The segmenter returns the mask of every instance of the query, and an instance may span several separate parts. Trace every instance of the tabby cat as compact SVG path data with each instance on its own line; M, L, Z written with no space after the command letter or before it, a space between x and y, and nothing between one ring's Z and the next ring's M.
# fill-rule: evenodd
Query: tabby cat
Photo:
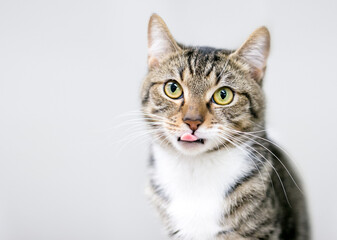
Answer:
M267 138L264 117L265 102L262 86L270 44L270 36L266 27L261 27L254 31L239 49L234 51L207 47L196 47L186 46L176 42L164 22L158 15L154 14L150 19L148 29L148 73L143 83L141 92L143 113L153 140L151 147L149 192L151 200L158 210L171 239L194 240L233 239L309 239L308 219L303 194L300 189L299 182L286 158L276 145Z

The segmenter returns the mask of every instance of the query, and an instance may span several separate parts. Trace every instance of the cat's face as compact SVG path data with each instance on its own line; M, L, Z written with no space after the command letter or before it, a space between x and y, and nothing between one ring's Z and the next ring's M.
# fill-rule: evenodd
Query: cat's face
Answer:
M165 24L159 16L152 15L149 25L149 71L142 88L142 104L145 118L151 128L152 137L156 143L171 147L183 154L194 155L216 150L226 146L230 147L246 139L239 139L239 131L253 131L263 124L264 99L261 87L262 80L269 48L269 34L266 28L256 30L239 50L231 51L208 48L186 47L176 43L169 32Z

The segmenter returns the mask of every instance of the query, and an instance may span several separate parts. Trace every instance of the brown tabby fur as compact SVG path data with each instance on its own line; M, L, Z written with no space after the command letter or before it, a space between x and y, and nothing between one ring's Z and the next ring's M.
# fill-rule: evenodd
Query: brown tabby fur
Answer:
M309 239L309 232L307 216L304 198L298 187L299 182L285 157L267 138L264 128L264 119L265 101L262 89L262 82L265 70L265 63L269 50L269 31L264 27L257 29L239 49L234 51L204 47L190 47L176 43L162 19L157 15L153 15L150 20L149 27L149 49L153 44L154 38L152 30L155 28L168 39L170 43L161 55L152 54L150 49L148 62L149 70L142 87L142 108L146 119L151 129L156 129L155 138L162 140L157 142L171 150L175 149L171 142L165 138L166 131L161 130L162 126L168 129L182 125L184 117L202 117L204 126L209 127L225 124L236 132L229 132L224 128L232 141L224 141L206 151L210 153L223 148L235 148L237 144L250 140L251 146L250 150L258 169L251 172L237 182L224 196L225 205L219 224L224 226L214 239L222 240L247 239L289 239L299 240ZM175 239L180 239L179 230L174 228L166 211L166 207L170 200L166 193L164 188L156 183L155 179L151 178L150 193L152 201L159 211L171 237ZM217 88L224 85L234 90L235 97L232 103L225 107L210 102L212 95ZM163 85L170 79L176 80L184 88L184 98L177 100L170 99L163 92ZM248 54L258 45L265 61L256 66ZM155 159L151 159L150 164L150 169L155 170Z

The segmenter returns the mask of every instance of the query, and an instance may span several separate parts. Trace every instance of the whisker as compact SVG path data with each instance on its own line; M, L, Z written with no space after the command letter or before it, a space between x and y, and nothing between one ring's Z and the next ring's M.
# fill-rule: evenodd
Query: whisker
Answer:
M272 151L262 144L253 139L254 138L248 137L250 136L259 138L260 139L268 142L277 146L277 144L275 144L272 142L264 138L251 134L247 134L245 135L245 133L240 131L230 129L226 129L229 131L233 131L237 132L242 133L242 137L243 136L250 140L259 145L265 149L270 153L279 161L282 166L286 171L292 180L295 185L302 194L303 194L303 192L288 169L284 164ZM281 147L280 149L283 151ZM247 135L249 135L249 136L245 136ZM289 158L289 155L288 156Z
M285 188L285 187L281 178L279 174L275 168L265 156L255 149L251 147L254 151L258 154L272 167L276 174L280 182L282 188L285 195L285 197L290 207L291 205L288 198Z
M258 156L252 151L259 152L254 148L250 146L250 145L246 143L242 140L240 140L236 138L232 135L229 134L230 137L231 135L232 140L238 142L240 144L242 144L248 147L254 151L248 150L249 153L253 155L254 159L255 159L261 163L262 164L263 164L262 160L258 158ZM265 165L264 166L264 167L268 174L270 181L271 182L274 193L275 193L275 190L273 182L270 174ZM270 166L273 168L275 168L272 165ZM276 170L277 169L273 170L276 171ZM267 161L269 162L268 159ZM222 134L224 134L223 132Z
M241 147L233 141L232 141L228 138L224 136L222 136L225 140L230 142L231 143L236 147L242 151L242 152L247 153L247 150ZM260 177L261 181L264 183L264 181L262 175L262 174L255 162L249 155L249 151L247 157L248 155L248 157L254 165L256 170L258 170ZM263 185L265 190L266 190L265 188L265 184L264 184Z

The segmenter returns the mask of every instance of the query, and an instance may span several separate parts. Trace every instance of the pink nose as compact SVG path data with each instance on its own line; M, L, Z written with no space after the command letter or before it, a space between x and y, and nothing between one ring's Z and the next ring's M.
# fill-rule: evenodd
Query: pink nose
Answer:
M183 120L190 128L193 132L197 130L198 128L202 123L203 122L199 119L194 120L188 119L183 119Z

